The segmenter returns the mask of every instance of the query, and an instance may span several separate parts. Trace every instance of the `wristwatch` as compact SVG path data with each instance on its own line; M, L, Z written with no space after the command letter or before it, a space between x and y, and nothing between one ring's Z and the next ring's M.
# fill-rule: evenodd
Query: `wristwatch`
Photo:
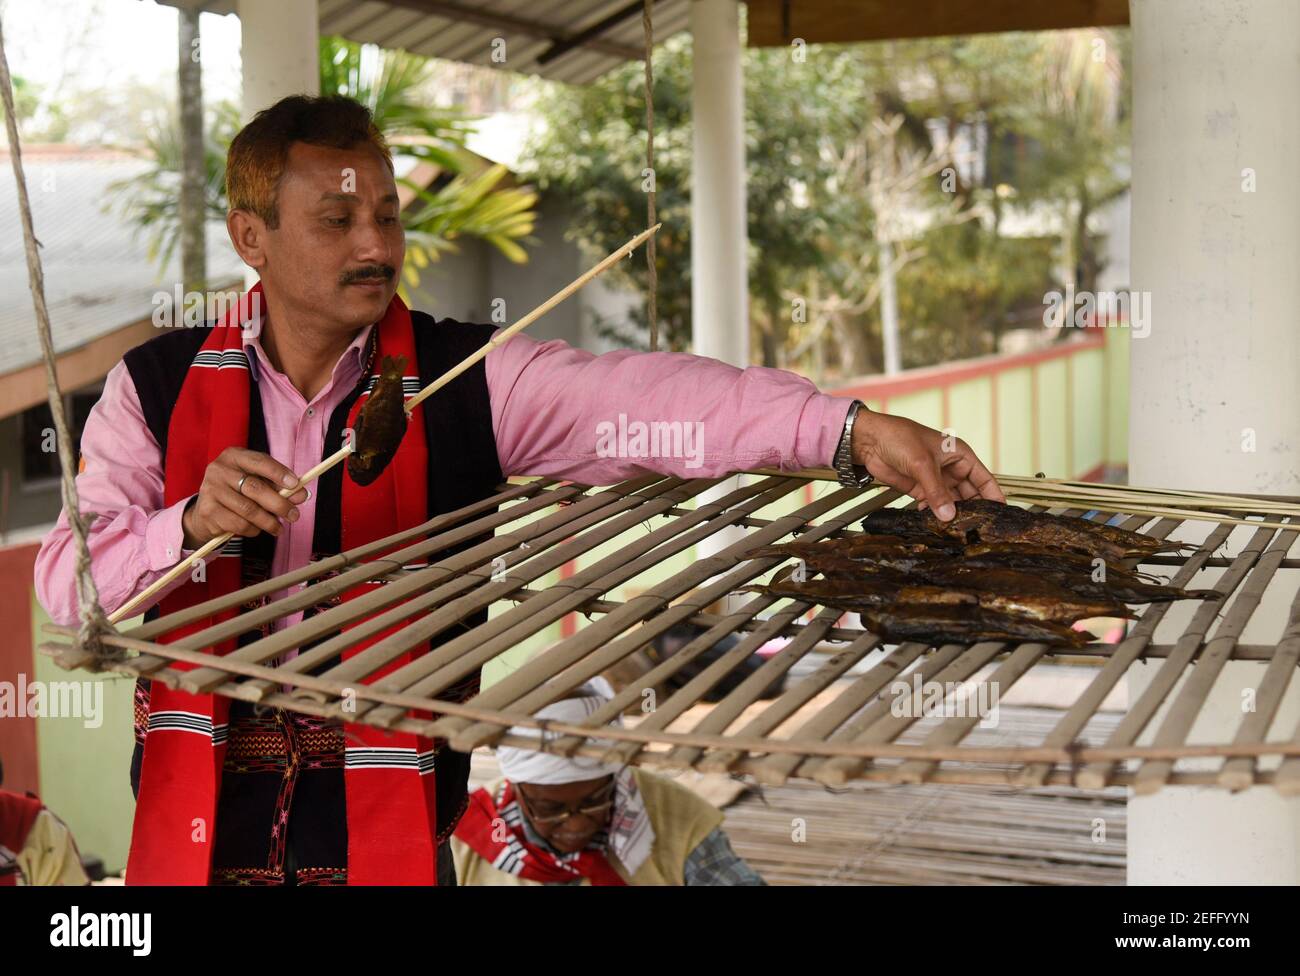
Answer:
M838 476L840 484L849 487L864 487L872 483L874 479L865 466L853 463L851 437L854 424L859 411L866 408L860 400L854 400L847 414L843 431L833 458L833 466Z

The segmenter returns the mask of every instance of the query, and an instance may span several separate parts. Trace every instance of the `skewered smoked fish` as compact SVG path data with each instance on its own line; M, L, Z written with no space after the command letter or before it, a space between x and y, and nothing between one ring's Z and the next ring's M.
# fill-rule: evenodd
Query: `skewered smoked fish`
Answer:
M1031 572L1000 567L983 567L935 560L927 565L914 567L913 578L935 585L967 586L980 589L991 588L1007 592L1029 592L1034 583L1040 582L1064 589L1081 598L1103 602L1134 604L1169 602L1182 599L1219 599L1222 594L1213 590L1189 590L1174 586L1151 584L1108 576L1104 582L1094 580L1091 575L1067 571L1035 570Z
M864 579L849 580L837 578L827 578L798 582L788 579L744 587L742 591L761 593L777 597L789 598L854 612L883 607L900 602L941 605L954 604L979 605L979 599L974 593L920 584L897 586L891 581Z
M866 532L883 533L910 538L936 534L954 538L968 545L1002 542L1031 544L1071 550L1116 561L1132 557L1185 548L1181 545L1078 518L1031 512L1025 509L984 499L968 499L956 502L957 515L947 523L940 522L930 511L883 509L869 515L861 524Z
M1030 570L1015 569L996 563L985 565L976 560L954 560L941 554L923 554L884 559L878 562L854 561L854 567L867 574L887 574L897 582L904 580L932 585L992 589L1005 593L1031 593L1038 584L1047 584L1090 602L1112 605L1169 602L1182 599L1218 599L1223 595L1215 590L1189 590L1174 586L1146 583L1132 577L1109 572L1104 581L1094 580L1090 568L1037 568ZM814 559L807 562L809 569L843 575L852 568L846 565Z
M1090 612L1078 616L1127 615L1121 605L1166 602L1182 599L1219 599L1222 594L1213 590L1189 590L1174 586L1148 582L1139 574L1122 566L1107 565L1103 579L1095 579L1095 565L1082 554L1049 551L1042 547L1006 545L969 547L959 556L911 545L860 546L858 539L816 543L797 543L766 547L752 555L792 556L803 561L808 572L843 579L885 577L896 586L914 583L996 590L1003 594L1041 594L1045 585L1063 599L1069 594L1093 608L1109 608L1110 613Z
M966 546L963 552L963 563L975 566L1001 566L1020 569L1066 569L1092 574L1097 568L1093 560L1104 557L1088 555L1080 552L1030 544L1016 544L999 542ZM1106 575L1146 582L1160 582L1162 578L1153 574L1130 568L1123 562L1103 558Z
M954 540L964 546L966 539L955 539L935 528L940 523L928 512L914 509L882 508L871 513L860 524L867 534L886 536L937 548L949 546Z
M738 558L750 559L768 556L792 557L802 559L824 556L828 554L851 559L874 559L883 556L898 556L936 551L927 541L911 540L891 535L866 533L845 538L812 542L798 541L764 547ZM957 554L963 551L962 545L948 538L935 536L940 551L947 551Z
M775 596L791 598L856 612L898 604L957 605L977 605L986 609L1036 620L1068 624L1089 617L1133 617L1133 613L1117 601L1102 601L1085 599L1064 589L1039 581L1031 581L1012 593L990 588L938 586L908 580L889 574L872 577L859 575L845 576L828 573L827 578L800 582L786 579L746 589Z
M408 417L406 413L402 379L407 363L406 356L385 356L382 361L380 374L366 402L359 412L354 432L353 449L346 462L348 472L355 483L365 486L376 480L395 455L406 429Z
M924 605L899 603L890 607L861 611L864 622L875 633L892 642L915 641L932 644L992 641L1016 643L1031 642L1082 647L1090 641L1090 635L1058 623L1025 619L979 607L960 605Z
M960 565L974 568L1036 570L1059 575L1065 580L1072 580L1082 576L1092 579L1098 569L1092 557L1077 552L1027 544L996 543L975 545L953 550ZM790 555L804 560L812 567L834 566L841 571L850 567L834 562L843 553L853 560L869 561L906 572L917 566L935 564L937 552L919 544L840 547L837 543L806 543L788 547L770 546L758 551L755 555ZM1105 581L1128 584L1160 584L1160 578L1151 574L1131 569L1122 563L1103 560ZM892 536L875 536L870 538L885 540L897 538Z
M1102 541L1121 559L1125 554L1158 552L1184 548L1182 544L1175 543L1081 518L1031 512L1023 508L982 499L970 499L957 503L957 516L944 526L946 534L958 534L968 542L1027 542L1050 546L1062 546L1090 551L1095 544Z

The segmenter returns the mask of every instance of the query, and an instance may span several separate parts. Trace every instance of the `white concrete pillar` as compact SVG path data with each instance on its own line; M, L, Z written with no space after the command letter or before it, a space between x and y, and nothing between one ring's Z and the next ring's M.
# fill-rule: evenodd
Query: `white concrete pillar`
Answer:
M241 23L241 48L243 83L243 116L246 121L259 111L290 94L319 95L319 29L318 0L237 0L237 14Z
M746 194L744 135L744 102L738 3L734 0L695 0L690 7L693 48L692 112L693 116L692 207L692 351L743 367L749 365Z
M692 352L744 368L749 365L747 246L747 212L742 51L738 0L694 0L690 7L693 48L692 102L693 140L691 220L692 274ZM695 546L698 558L708 557L743 539L743 528L724 529ZM729 478L700 496L701 506L716 500L740 486L740 477ZM726 597L722 604L729 610L738 602L736 597Z
M292 94L319 95L319 31L318 0L237 0L237 13L241 27L242 93L242 118L246 123L259 111ZM251 289L259 279L254 269L245 268L245 287Z
M1134 73L1132 288L1151 297L1150 334L1131 341L1130 482L1136 484L1300 495L1300 333L1294 318L1300 303L1300 198L1293 175L1300 155L1300 103L1291 95L1300 89L1300 3L1284 0L1131 0ZM1130 884L1295 883L1300 880L1300 801L1281 798L1271 787L1256 787L1235 795L1208 789L1178 787L1129 800L1128 868ZM1220 677L1190 741L1230 741L1242 717L1241 690L1258 684L1263 665L1231 662ZM1287 600L1271 599L1244 635L1245 641L1277 641ZM1142 693L1159 661L1130 671L1130 699ZM1283 710L1286 735L1294 728L1297 695L1290 694ZM1239 552L1246 535L1235 531L1226 551Z

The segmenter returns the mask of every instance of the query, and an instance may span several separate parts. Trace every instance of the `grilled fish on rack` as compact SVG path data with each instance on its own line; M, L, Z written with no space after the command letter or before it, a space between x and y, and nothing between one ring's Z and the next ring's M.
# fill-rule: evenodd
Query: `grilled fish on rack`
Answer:
M1097 579L1097 566L1084 554L1028 545L999 544L970 546L958 554L931 550L918 544L897 543L896 537L876 536L882 544L866 544L862 538L769 546L755 551L752 556L783 556L801 559L810 575L820 573L839 579L886 577L898 586L914 583L941 586L969 587L981 590L995 588L1010 596L1040 593L1042 584L1050 584L1056 592L1072 594L1080 603L1119 610L1109 615L1127 616L1120 605L1166 602L1182 599L1218 599L1222 595L1216 590L1192 590L1147 581L1152 578L1119 564L1106 563L1103 577Z
M751 559L769 556L791 557L805 559L829 554L851 559L875 559L885 556L902 556L936 551L931 541L937 542L939 551L945 551L957 554L963 551L963 546L954 540L938 536L931 540L908 539L892 535L864 533L838 539L808 542L800 541L766 546L738 558Z
M1088 567L1017 569L998 564L982 565L937 554L907 556L875 563L857 561L863 573L893 573L895 579L903 578L932 585L967 587L978 589L993 588L1006 593L1029 593L1039 583L1052 585L1087 601L1113 605L1170 602L1182 599L1218 600L1222 594L1214 590L1191 590L1169 585L1152 584L1110 572L1104 581L1095 580ZM817 568L823 564L819 561L808 561L809 568ZM836 566L831 571L844 571L848 567Z
M958 605L924 605L899 603L887 608L877 608L861 611L861 617L871 631L892 642L915 641L931 644L995 641L1012 643L1031 642L1082 647L1089 642L1091 636L1059 623L1026 619L976 606Z
M1055 569L1066 568L1091 574L1096 570L1095 559L1103 559L1106 575L1148 582L1160 582L1162 578L1153 574L1129 568L1124 562L1086 554L1081 552L1040 545L998 542L969 545L963 549L963 563L975 566L1001 566L1020 569Z
M933 585L890 573L868 576L849 570L844 576L823 568L826 578L798 582L787 579L745 589L856 612L898 604L971 605L1002 613L1020 615L1029 619L1067 624L1088 617L1133 617L1133 613L1119 602L1083 598L1063 588L1041 581L1029 581L1012 592L972 586Z
M1001 567L985 567L936 562L916 571L916 577L936 585L963 585L981 588L990 587L1011 591L1028 589L1032 581L1042 581L1070 591L1079 597L1092 600L1131 604L1171 602L1182 599L1217 600L1223 595L1214 590L1190 590L1175 586L1151 584L1108 576L1105 581L1094 580L1091 574L1061 570L1052 571L1039 569L1031 572Z
M1029 641L1082 646L1089 639L1067 625L1087 617L1136 617L1126 604L1221 598L1219 591L1186 589L1157 582L1158 577L1135 570L1123 561L1185 546L1076 518L1048 515L980 499L958 501L956 518L945 524L926 511L889 508L875 511L861 523L865 534L815 542L797 541L758 548L742 558L796 558L809 578L795 579L790 566L766 585L745 587L753 591L859 613L870 628L888 639L959 643L980 640Z
M793 599L854 612L901 602L924 604L961 604L978 605L979 600L976 594L960 590L914 583L899 585L894 581L881 578L849 579L829 577L799 582L791 579L774 580L768 584L753 584L740 590Z
M999 542L1024 543L1068 549L1116 561L1137 556L1181 549L1185 546L1079 518L1032 512L1019 507L982 499L967 499L956 502L957 515L947 523L940 522L930 511L883 509L872 513L861 523L865 531L909 537L937 534L957 539L968 545Z

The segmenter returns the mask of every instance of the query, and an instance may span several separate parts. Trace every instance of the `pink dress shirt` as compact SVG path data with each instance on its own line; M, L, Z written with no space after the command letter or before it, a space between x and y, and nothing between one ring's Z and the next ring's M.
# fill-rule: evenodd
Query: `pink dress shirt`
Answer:
M793 470L830 464L851 399L820 394L810 381L791 372L759 367L740 369L715 360L681 353L616 351L597 356L557 340L541 342L520 334L488 353L485 364L494 432L502 472L509 475L542 475L597 485L608 484L648 471L697 479L765 465ZM102 395L86 421L81 443L84 468L77 478L81 509L98 514L90 526L92 569L102 606L110 613L163 574L184 555L181 517L189 498L163 508L163 461L123 362L108 373ZM252 379L259 384L270 455L297 472L306 471L322 458L328 417L360 378L367 326L341 356L328 383L309 403L269 361L256 337L245 342ZM44 540L34 566L37 598L56 623L73 626L78 622L73 543L65 512ZM609 456L620 440L636 453L636 423L679 422L700 434L677 456ZM275 545L272 572L277 575L305 565L311 558L315 496L299 506L299 520L285 523ZM295 614L280 624L287 627L301 617Z

